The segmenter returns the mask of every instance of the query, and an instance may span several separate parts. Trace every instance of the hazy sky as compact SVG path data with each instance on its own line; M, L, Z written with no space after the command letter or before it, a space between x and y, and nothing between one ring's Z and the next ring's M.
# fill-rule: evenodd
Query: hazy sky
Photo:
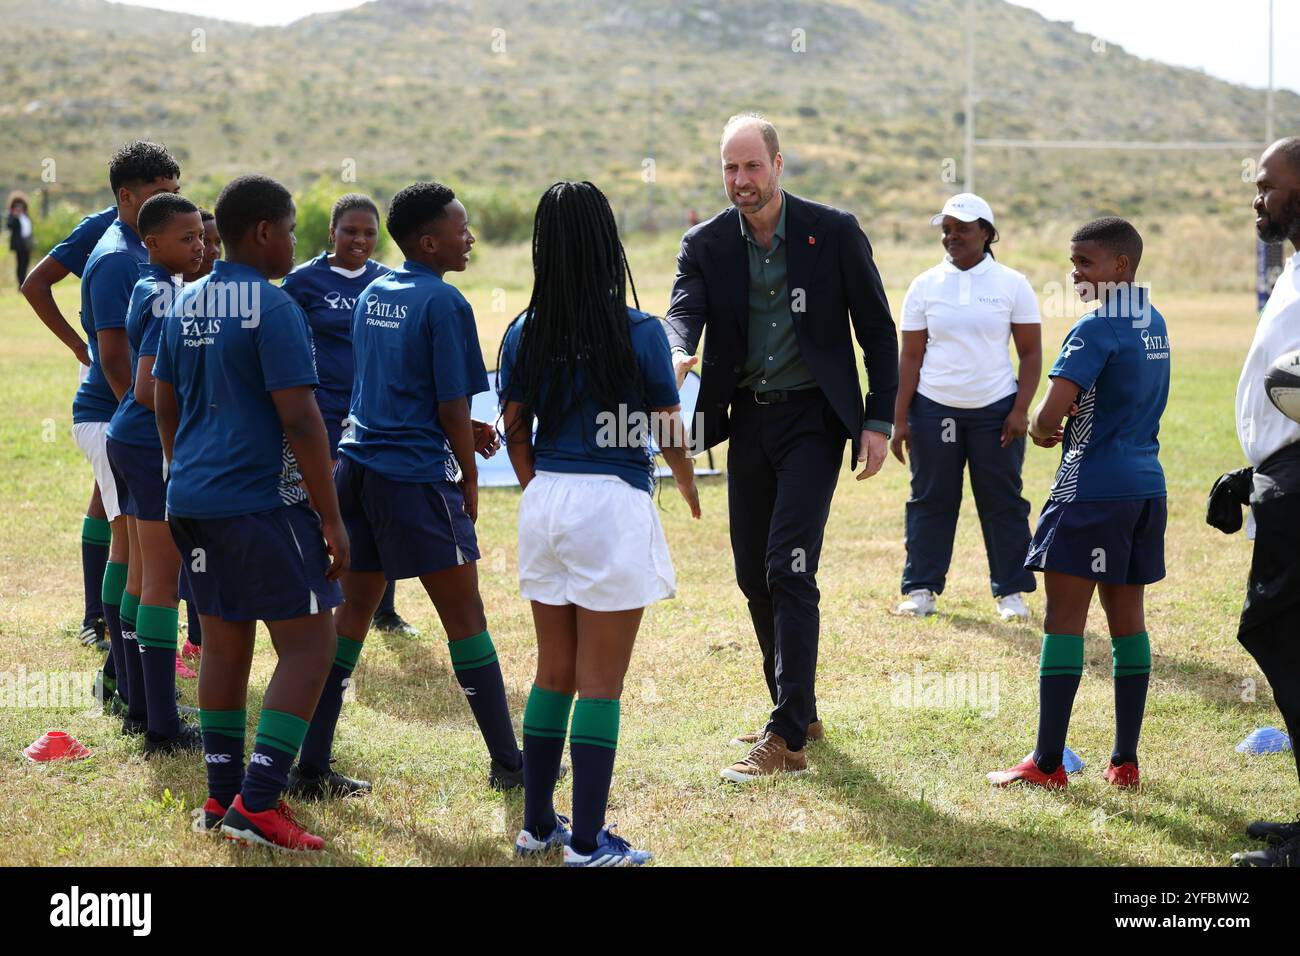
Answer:
M1119 44L1136 55L1180 65L1201 68L1212 75L1259 88L1267 85L1267 0L1011 0L1036 10L1050 19L1072 21L1079 30ZM308 14L360 6L359 0L225 0L215 5L209 0L122 0L136 5L175 10L259 24L284 24ZM1276 85L1300 92L1300 57L1288 56L1285 38L1300 35L1300 1L1275 0ZM719 5L737 0L718 0Z

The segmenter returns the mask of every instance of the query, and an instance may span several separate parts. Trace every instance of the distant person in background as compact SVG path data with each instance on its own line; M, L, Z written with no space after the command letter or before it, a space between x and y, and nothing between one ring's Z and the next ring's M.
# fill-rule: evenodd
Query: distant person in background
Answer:
M1252 466L1219 479L1213 497L1228 494L1235 484L1234 502L1235 522L1222 530L1240 528L1240 504L1248 498L1255 530L1250 571L1237 637L1265 674L1292 741L1292 752L1300 770L1300 632L1300 555L1294 535L1300 524L1300 424L1283 415L1270 401L1264 379L1269 369L1280 357L1300 346L1300 272L1294 255L1275 283L1244 364L1236 392L1237 432L1242 449ZM1300 136L1273 143L1259 161L1255 206L1257 235L1265 242L1289 242L1300 252ZM1300 817L1290 822L1252 821L1246 835L1268 843L1263 849L1233 854L1232 863L1249 867L1300 866Z
M21 287L27 276L31 253L34 244L32 223L30 218L28 200L24 193L16 191L10 194L8 205L7 227L10 233L10 248L15 253L17 286Z
M53 295L53 286L70 274L81 277L91 252L100 238L118 216L118 206L114 204L81 220L77 227L42 259L22 283L21 291L40 320L77 358L83 367L83 375L88 372L91 360L87 344L62 314ZM99 488L95 482L82 526L82 560L84 599L84 612L79 641L100 651L108 651L101 595L104 574L109 552L110 530ZM111 668L106 675L114 678Z
M314 344L320 384L316 394L329 434L333 459L338 460L338 446L344 432L352 395L354 368L351 325L354 305L361 292L377 277L391 270L371 258L379 241L379 211L371 198L352 192L339 198L332 208L328 242L333 251L323 253L296 268L283 282L283 287L307 313ZM395 581L389 581L374 617L373 626L382 631L416 637L420 633L395 611Z
M1041 369L1041 320L1035 294L1025 276L995 261L991 246L998 238L992 210L982 198L969 193L953 196L931 223L941 227L945 259L913 280L903 304L899 384L891 449L905 465L904 447L910 456L911 496L906 506L906 556L898 614L924 616L935 613L950 564L967 465L980 519L998 613L1004 621L1026 620L1029 613L1021 594L1037 589L1033 574L1023 566L1031 536L1028 519L1031 504L1022 496L1022 473L1029 419L1027 410L1038 386ZM1013 339L1019 359L1018 381L1007 348Z

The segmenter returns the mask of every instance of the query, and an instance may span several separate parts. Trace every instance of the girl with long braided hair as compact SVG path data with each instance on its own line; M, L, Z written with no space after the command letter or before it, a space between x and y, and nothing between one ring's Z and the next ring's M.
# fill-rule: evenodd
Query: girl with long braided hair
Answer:
M499 351L499 384L508 454L524 491L519 510L519 559L521 592L531 603L538 641L538 669L524 714L524 825L515 842L519 855L530 855L562 847L569 866L640 865L651 858L604 825L618 734L621 690L645 605L675 595L673 569L653 499L654 471L650 440L657 442L694 517L700 514L693 469L687 456L676 383L666 335L657 319L641 311L614 217L606 197L591 182L558 182L543 194L534 220L533 245L534 286L527 309L508 329ZM557 815L552 800L567 730L573 770L573 822ZM629 286L637 309L626 305Z

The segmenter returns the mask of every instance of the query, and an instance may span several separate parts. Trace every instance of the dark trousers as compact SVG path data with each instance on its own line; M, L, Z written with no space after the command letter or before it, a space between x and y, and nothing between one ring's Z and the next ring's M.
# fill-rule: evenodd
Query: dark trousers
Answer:
M789 402L759 406L748 389L741 389L733 396L727 469L730 534L738 584L745 595L763 658L764 673L775 708L766 729L783 737L792 751L803 748L808 724L816 718L815 676L819 631L819 596L816 573L832 497L847 446L845 431L819 389L795 392Z
M1300 624L1296 616L1300 608L1300 554L1295 545L1295 529L1300 527L1300 493L1289 493L1251 502L1256 530L1246 597L1237 638L1253 657L1268 680L1292 743L1292 751L1300 773Z
M992 592L995 597L1036 590L1035 576L1024 567L1031 537L1028 519L1031 504L1023 498L1021 473L1026 444L1023 436L1004 449L1000 444L1001 428L1014 403L1014 394L984 408L962 409L939 404L917 393L909 410L911 495L906 505L906 560L902 577L902 593L923 589L942 594L950 564L963 491L964 473L968 464L989 565Z
M31 254L31 246L24 246L13 250L16 258L16 276L18 285L20 288L28 274Z

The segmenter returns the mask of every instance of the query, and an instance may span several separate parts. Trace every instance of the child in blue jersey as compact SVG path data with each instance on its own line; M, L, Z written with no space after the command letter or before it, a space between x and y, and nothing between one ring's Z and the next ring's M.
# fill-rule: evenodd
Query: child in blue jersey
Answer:
M204 651L198 691L209 796L203 808L205 826L241 843L261 843L292 850L319 850L324 842L301 827L280 798L337 648L331 610L341 601L336 579L347 566L349 546L330 476L328 437L313 393L317 382L306 319L296 302L272 282L293 268L295 209L289 192L273 179L253 175L236 178L223 189L214 213L228 255L205 277L181 290L164 319L154 366L156 419L169 471L166 514L203 622ZM264 695L254 749L244 770L247 684L257 621L265 621L279 660Z
M470 398L489 388L472 309L462 294L442 277L466 269L474 240L464 206L440 183L418 183L400 190L391 200L386 227L406 258L401 268L376 278L359 296L353 315L352 336L355 375L347 430L340 444L335 483L353 549L352 565L343 580L344 603L336 615L338 654L303 748L295 782L300 793L323 797L364 792L370 785L330 769L332 742L344 693L387 581L417 577L433 602L448 638L451 662L490 753L489 785L504 788L522 784L522 761L507 705L504 683L479 594L476 565L479 555L474 527L477 510L476 450L489 455L497 447L494 427L470 420Z
M293 270L282 285L305 310L312 330L320 385L316 394L327 426L335 459L350 405L353 382L353 363L351 333L352 310L361 292L378 276L390 270L371 258L379 241L379 212L373 201L363 194L351 193L338 198L331 211L329 242L333 252L324 252ZM399 616L394 608L395 582L389 582L372 624L380 630L418 637L418 632Z
M28 275L22 286L22 293L43 323L77 358L81 365L88 367L90 363L89 351L85 342L63 315L53 295L53 286L70 274L81 277L90 254L99 239L118 216L118 208L115 204L99 212L83 218L70 234L52 249ZM106 640L101 594L110 538L110 529L97 485L92 487L92 492L82 527L82 557L84 608L82 628L77 639L83 644L104 651L110 649Z
M562 847L568 866L639 865L651 859L604 825L619 729L621 691L645 605L675 595L673 568L652 497L655 475L649 441L656 438L694 518L700 515L693 468L686 454L676 380L666 334L658 320L625 304L631 278L612 212L604 195L592 183L559 182L543 195L536 214L533 241L534 287L527 311L510 326L499 350L499 383L509 455L524 492L519 505L519 570L522 595L531 601L538 642L537 672L524 715L525 794L524 825L515 842L520 856ZM573 826L556 814L552 798L567 734L573 771Z
M217 260L221 258L222 248L221 239L216 226L214 213L201 207L199 213L203 226L203 241L204 245L202 261L197 270L183 274L183 283L191 283L209 274Z
M106 449L108 423L131 384L131 359L125 328L128 304L147 252L134 227L143 202L161 192L173 193L179 190L179 166L168 150L157 144L140 141L121 148L110 160L109 179L118 203L118 216L94 246L83 271L81 290L81 323L87 339L90 362L73 402L73 437L90 464L113 533L101 593L104 616L110 637L115 682L105 669L103 685L105 702L110 701L115 684L121 710L129 706L133 687L142 685L139 657L129 636L134 630L134 611L140 595L126 591L128 532L121 510ZM127 732L138 726L127 722L122 729Z
M1151 656L1144 615L1144 588L1165 576L1166 485L1158 456L1158 431L1170 387L1170 346L1165 321L1136 280L1143 240L1128 221L1111 217L1089 223L1075 232L1070 246L1074 280L1082 298L1099 306L1073 326L1049 375L1051 388L1031 419L1030 436L1042 448L1063 444L1062 460L1029 550L1026 567L1043 572L1046 596L1045 627L1040 666L1040 716L1037 743L1031 756L1012 769L988 775L997 786L1023 782L1056 789L1068 785L1062 759L1070 716L1084 661L1084 629L1093 593L1098 590L1111 633L1116 727L1112 753L1103 776L1113 786L1128 788L1139 785L1137 750L1150 674Z
M200 618L189 589L187 572L182 568L178 585L179 597L185 600L187 615L186 639L178 655L176 677L194 678L198 675L183 664L181 658L198 659L201 654L201 625ZM191 283L209 274L222 252L221 239L216 227L214 213L201 207L199 213L203 226L203 259L198 269L184 274L183 283ZM152 385L150 381L148 394L152 397Z
M197 726L180 722L175 697L179 555L166 522L165 484L161 446L153 411L153 367L162 320L176 290L173 277L201 267L204 243L199 208L179 195L164 193L152 197L141 208L136 226L149 251L149 262L140 266L140 278L132 291L126 326L134 380L109 424L106 446L128 528L130 542L126 594L138 595L134 633L143 680L142 692L131 694L126 722L134 730L145 733L145 756L202 750L202 739Z

